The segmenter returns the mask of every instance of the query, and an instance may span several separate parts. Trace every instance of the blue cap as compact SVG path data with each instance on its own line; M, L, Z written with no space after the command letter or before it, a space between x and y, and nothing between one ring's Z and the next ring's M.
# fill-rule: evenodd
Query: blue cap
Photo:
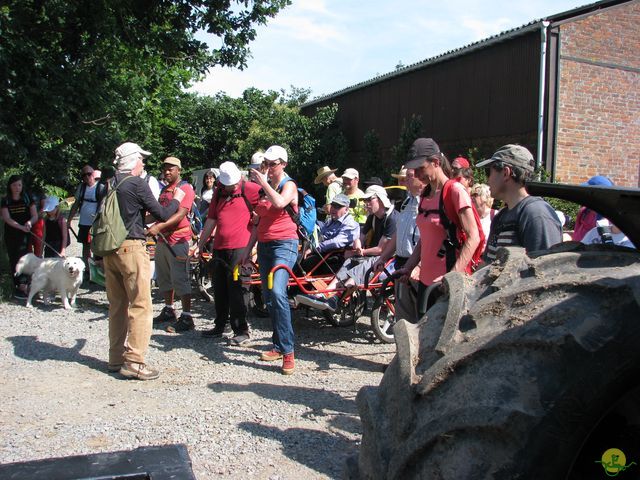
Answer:
M587 182L582 183L583 186L612 186L614 185L612 181L607 177L599 175L591 177Z

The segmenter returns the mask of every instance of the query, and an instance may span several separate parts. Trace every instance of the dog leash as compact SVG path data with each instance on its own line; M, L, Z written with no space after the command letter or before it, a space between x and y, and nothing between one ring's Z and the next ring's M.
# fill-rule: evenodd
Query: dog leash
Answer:
M55 248L45 241L43 237L40 237L34 233L30 230L29 233L44 244L46 246L50 248L58 257L62 258L66 258L66 257L59 253Z

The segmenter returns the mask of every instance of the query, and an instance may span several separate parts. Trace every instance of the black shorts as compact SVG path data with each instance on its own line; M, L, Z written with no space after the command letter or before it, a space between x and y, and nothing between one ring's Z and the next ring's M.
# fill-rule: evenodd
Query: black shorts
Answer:
M78 230L78 242L84 244L90 244L90 234L89 236L91 226L89 225L79 225Z

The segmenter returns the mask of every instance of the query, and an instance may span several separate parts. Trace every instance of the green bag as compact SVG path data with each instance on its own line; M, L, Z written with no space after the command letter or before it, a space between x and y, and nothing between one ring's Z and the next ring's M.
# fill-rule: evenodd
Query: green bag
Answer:
M119 205L116 193L118 188L123 182L133 177L129 176L124 178L114 187L112 183L100 209L95 218L91 228L91 241L90 248L94 255L101 256L105 256L114 252L120 247L128 235L128 231L121 217Z

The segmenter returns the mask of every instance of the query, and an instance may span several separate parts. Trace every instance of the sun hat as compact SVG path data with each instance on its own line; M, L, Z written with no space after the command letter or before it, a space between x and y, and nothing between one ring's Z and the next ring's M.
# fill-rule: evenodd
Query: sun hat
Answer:
M530 151L521 145L513 144L508 144L501 147L493 154L491 158L485 160L477 164L476 167L481 168L496 162L501 162L513 166L520 167L529 172L533 172L535 163L534 159Z
M376 185L372 185L367 188L363 197L362 198L363 200L371 198L375 196L382 202L385 208L388 208L391 204L386 190L382 186Z
M338 170L336 169L332 169L328 166L324 166L318 169L317 170L317 175L314 180L314 184L320 184L324 178Z
M134 154L139 154L143 157L148 157L152 153L142 149L138 144L130 142L126 142L121 145L115 150L115 158L114 163L120 163L121 160Z
M431 138L417 138L414 142L408 153L407 161L404 166L408 169L414 169L420 167L426 159L439 155L441 152L437 143Z
M359 178L359 173L356 169L352 168L347 168L342 175L342 178L346 178L351 179Z
M51 212L57 208L59 204L59 200L57 197L53 196L47 196L45 200L44 205L42 209L45 212Z
M391 174L391 176L397 179L401 178L405 178L407 175L407 168L403 165L400 170L397 174Z
M267 150L264 154L264 159L270 161L280 160L288 164L288 155L286 150L282 147L277 145L273 145L267 149Z
M220 173L217 179L222 185L229 186L237 184L241 178L241 173L237 166L232 162L228 161L221 164L219 168Z

